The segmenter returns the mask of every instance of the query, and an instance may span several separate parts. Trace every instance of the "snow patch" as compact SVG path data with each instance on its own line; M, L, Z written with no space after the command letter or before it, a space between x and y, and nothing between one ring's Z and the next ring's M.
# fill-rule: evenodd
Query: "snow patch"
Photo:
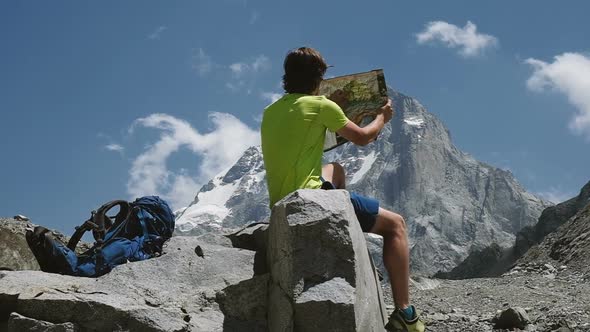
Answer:
M365 157L363 158L364 160L362 165L359 170L355 173L351 181L350 180L350 184L353 184L357 182L362 179L367 172L368 172L375 161L377 157L377 154L373 151Z
M404 121L405 123L411 126L417 127L421 128L424 124L424 120L422 117L418 116L414 116L404 119Z
M185 209L181 216L177 219L176 224L179 229L184 231L189 230L202 223L206 223L211 226L218 224L220 228L222 221L230 214L231 210L226 207L226 202L232 197L239 185L239 181L229 184L221 183L221 177L216 177L213 181L215 186L212 190L198 193L197 198L197 203L192 205Z
M246 186L246 191L251 193L258 192L254 189L256 189L256 185L257 185L263 182L266 174L266 171L262 171L249 176L248 181L248 182Z

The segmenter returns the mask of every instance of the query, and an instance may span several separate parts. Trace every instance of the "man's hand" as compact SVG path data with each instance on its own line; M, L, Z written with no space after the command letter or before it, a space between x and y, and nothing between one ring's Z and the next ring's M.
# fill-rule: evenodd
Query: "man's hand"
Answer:
M388 98L387 103L383 106L380 109L380 113L384 115L384 122L386 123L390 121L393 116L394 112L392 106L392 100Z

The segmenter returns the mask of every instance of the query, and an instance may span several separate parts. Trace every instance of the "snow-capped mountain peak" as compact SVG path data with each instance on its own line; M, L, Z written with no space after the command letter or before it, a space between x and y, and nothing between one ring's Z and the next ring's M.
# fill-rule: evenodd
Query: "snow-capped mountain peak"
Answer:
M244 195L258 195L266 192L265 181L265 173L260 146L248 148L239 160L230 168L221 172L217 175L197 193L194 201L185 209L178 213L176 221L176 231L181 234L185 233L198 234L221 229L228 226L229 221L237 216L233 210L236 200L240 200Z

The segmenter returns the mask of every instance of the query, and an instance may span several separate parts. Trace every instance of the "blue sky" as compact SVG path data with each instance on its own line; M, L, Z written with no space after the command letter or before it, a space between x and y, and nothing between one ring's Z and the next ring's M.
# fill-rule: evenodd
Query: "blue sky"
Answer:
M95 207L108 200L155 193L165 196L177 208L190 202L202 184L235 161L248 145L257 143L260 112L280 90L283 57L289 49L305 45L317 48L333 67L327 75L339 75L384 67L389 86L418 99L450 129L455 144L476 158L511 171L528 190L558 201L574 195L590 178L590 45L588 41L590 4L584 2L520 1L475 2L391 1L269 1L102 1L98 2L9 0L0 2L0 121L2 165L0 176L0 217L24 213L37 223L71 233L73 226L82 222Z

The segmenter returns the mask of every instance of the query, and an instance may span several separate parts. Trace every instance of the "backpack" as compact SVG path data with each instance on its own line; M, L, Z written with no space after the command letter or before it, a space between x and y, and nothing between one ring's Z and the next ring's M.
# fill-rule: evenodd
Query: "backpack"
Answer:
M117 200L106 203L91 213L91 217L80 226L76 228L75 232L66 245L54 237L48 229L40 226L26 232L26 239L29 246L38 261L42 271L76 276L91 277L97 277L108 273L116 266L131 261L139 261L161 255L164 242L168 240L172 235L175 223L174 216L168 204L157 196L145 196L130 203L122 200ZM76 254L76 248L82 237L86 231L91 231L96 242L91 248L80 254ZM115 207L120 207L115 217L110 217L106 214Z

